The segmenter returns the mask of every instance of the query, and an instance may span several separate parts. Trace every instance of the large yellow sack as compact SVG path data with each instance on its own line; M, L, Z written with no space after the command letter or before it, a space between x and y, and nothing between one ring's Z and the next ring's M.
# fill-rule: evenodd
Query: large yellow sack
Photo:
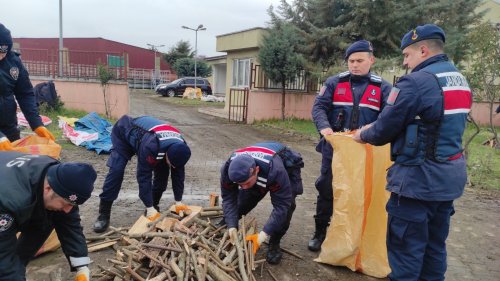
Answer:
M46 155L50 156L59 160L61 151L61 146L53 141L47 138L40 137L35 135L30 135L13 142L14 151L31 154Z
M390 195L385 189L386 181L386 169L391 165L389 145L378 147L367 144L365 145L354 142L348 134L337 134L326 137L335 150L332 163L334 200L334 210L331 222L319 256L315 261L340 266L345 266L354 271L358 271L371 276L381 278L386 277L390 272L387 256L386 241L387 214L385 210L385 205Z
M61 146L53 141L47 138L40 137L35 135L29 135L12 143L14 150L19 152L31 154L43 155L47 155L52 157L56 159L60 159ZM60 246L60 242L54 229L50 235L42 246L37 252L35 256L48 252L57 250Z

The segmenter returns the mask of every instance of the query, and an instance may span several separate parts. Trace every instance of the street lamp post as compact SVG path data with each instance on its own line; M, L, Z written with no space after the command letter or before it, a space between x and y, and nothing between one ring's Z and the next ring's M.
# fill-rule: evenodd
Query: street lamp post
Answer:
M194 59L195 67L194 65L195 75L195 82L194 84L195 88L195 92L197 88L197 32L200 31L206 30L206 29L201 23L196 29L185 26L182 26L183 29L187 29L195 31L195 50Z
M156 81L158 77L158 74L156 66L156 58L157 48L163 47L166 45L155 45L147 43L147 45L151 47L154 52L154 63L153 68L154 66L154 72L153 76L154 82L151 84L155 85L153 87L157 86L156 85ZM161 61L160 63L160 69L161 67Z

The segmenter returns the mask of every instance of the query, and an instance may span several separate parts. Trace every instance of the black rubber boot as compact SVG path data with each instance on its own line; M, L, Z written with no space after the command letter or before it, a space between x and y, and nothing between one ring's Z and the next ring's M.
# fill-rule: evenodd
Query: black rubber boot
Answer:
M107 230L110 224L110 217L111 209L113 202L111 201L105 201L101 200L99 206L99 215L96 221L93 226L93 230L97 233L101 233Z
M156 210L156 211L160 212L159 203L161 199L162 195L162 193L154 193L153 191L153 206Z
M268 249L266 257L267 262L270 264L279 264L282 258L282 252L280 248L280 241L276 239L277 240L273 240L271 236L269 242Z
M326 236L327 224L321 223L316 222L316 226L315 233L313 237L309 242L308 245L308 249L311 251L316 252L321 250L321 246Z

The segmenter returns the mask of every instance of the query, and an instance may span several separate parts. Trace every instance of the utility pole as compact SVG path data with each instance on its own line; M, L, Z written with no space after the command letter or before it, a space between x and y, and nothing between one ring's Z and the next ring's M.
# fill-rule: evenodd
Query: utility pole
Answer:
M195 92L197 88L197 32L200 31L206 30L206 29L201 23L196 29L185 26L182 26L183 29L187 29L195 31L195 49L194 60L195 64L194 68L195 74L195 82L194 84L195 88Z

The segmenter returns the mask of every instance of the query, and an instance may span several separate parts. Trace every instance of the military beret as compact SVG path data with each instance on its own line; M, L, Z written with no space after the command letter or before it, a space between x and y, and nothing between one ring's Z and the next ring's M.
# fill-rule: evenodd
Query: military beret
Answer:
M230 164L228 170L228 175L230 180L237 183L241 183L248 180L252 174L252 168L255 168L256 163L253 157L247 154L240 154L233 159Z
M359 52L373 52L373 48L372 43L366 40L359 40L350 45L346 50L344 59L347 60L352 53Z
M432 39L438 39L445 42L445 34L443 30L439 26L432 24L426 24L422 26L418 26L404 35L401 42L401 50L403 50L407 47L415 43L423 40Z
M96 179L96 172L91 165L84 163L61 163L50 166L47 173L47 179L50 186L54 192L71 203L77 205L81 205L90 197L94 187L94 183Z
M169 161L174 167L184 167L185 165L188 161L190 159L191 153L190 149L186 143L182 142L175 142L169 146L166 153Z

